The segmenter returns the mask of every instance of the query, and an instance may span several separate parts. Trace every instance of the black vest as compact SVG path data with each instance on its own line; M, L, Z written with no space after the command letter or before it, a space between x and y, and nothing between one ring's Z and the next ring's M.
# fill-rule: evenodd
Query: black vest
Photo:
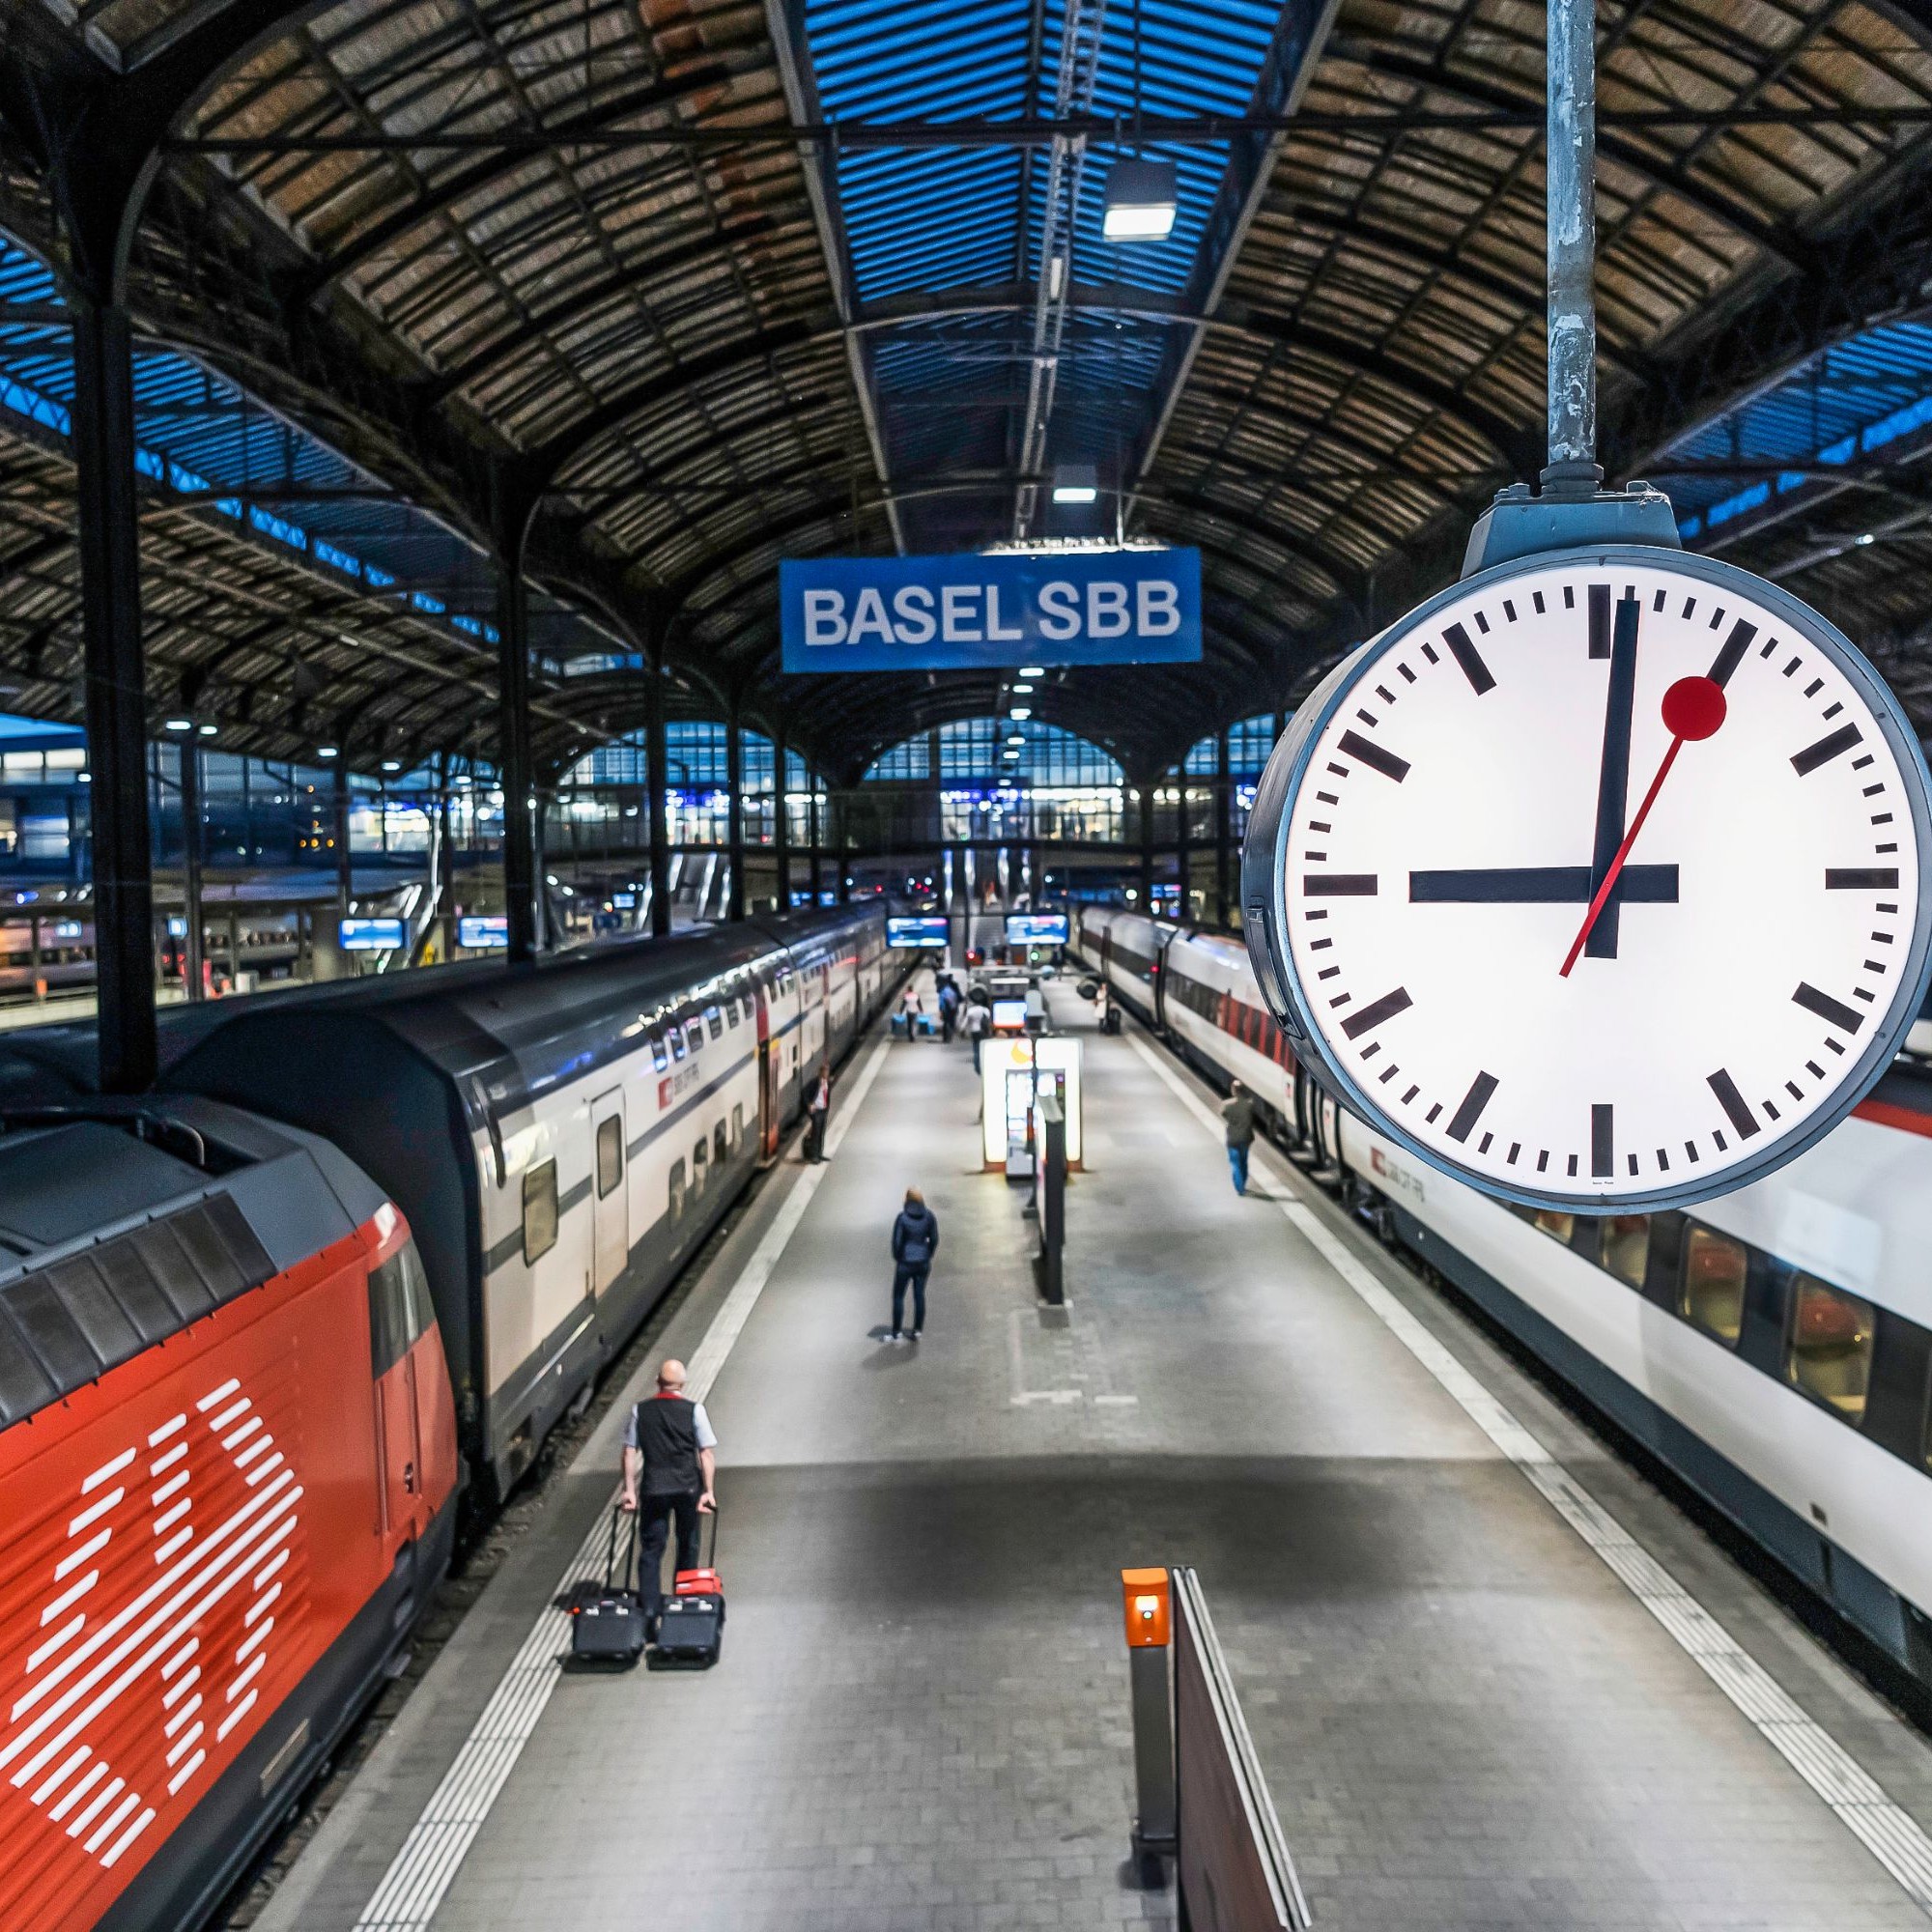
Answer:
M643 1461L643 1490L646 1494L660 1496L691 1492L701 1489L694 1402L682 1396L656 1396L637 1405L637 1437Z

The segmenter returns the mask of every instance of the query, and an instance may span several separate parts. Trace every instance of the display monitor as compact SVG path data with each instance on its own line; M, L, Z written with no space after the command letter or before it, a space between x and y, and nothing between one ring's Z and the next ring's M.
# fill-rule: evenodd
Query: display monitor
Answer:
M993 1028L997 1031L1024 1032L1027 1018L1027 1001L1023 998L1009 999L995 999L992 1006Z
M462 948L477 950L507 948L507 916L460 916L458 923L458 943Z
M949 920L943 916L903 916L888 918L887 926L889 947L913 950L945 950L949 944Z
M1008 946L1066 946L1069 942L1069 922L1067 914L1009 914L1004 923Z
M338 921L339 943L343 951L352 952L399 950L407 944L408 930L405 920L385 918L349 918Z

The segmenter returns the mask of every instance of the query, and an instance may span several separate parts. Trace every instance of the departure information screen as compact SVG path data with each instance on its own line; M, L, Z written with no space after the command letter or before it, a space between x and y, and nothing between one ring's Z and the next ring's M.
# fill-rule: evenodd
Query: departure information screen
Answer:
M888 917L888 945L893 948L923 950L944 950L949 944L949 921L945 916L914 917Z
M1006 938L1009 946L1064 946L1069 943L1069 920L1066 914L1011 914L1005 921Z

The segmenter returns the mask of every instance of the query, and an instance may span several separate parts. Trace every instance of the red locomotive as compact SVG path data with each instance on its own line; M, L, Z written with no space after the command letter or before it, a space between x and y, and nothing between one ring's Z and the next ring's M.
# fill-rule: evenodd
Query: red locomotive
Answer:
M380 1678L447 1560L458 1471L454 1406L428 1288L404 1218L366 1177L327 1142L208 1100L174 1098L40 1115L0 1131L0 1924L16 1932L195 1923L234 1882Z

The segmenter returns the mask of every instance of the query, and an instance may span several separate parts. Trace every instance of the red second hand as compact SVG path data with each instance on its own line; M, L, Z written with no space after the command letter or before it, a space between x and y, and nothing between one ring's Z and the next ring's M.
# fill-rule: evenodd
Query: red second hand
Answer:
M1709 738L1721 726L1727 711L1723 691L1712 678L1697 676L1678 680L1665 693L1662 706L1663 723L1673 735L1658 770L1594 897L1560 970L1560 977L1570 976L1618 879L1643 825L1684 743Z

